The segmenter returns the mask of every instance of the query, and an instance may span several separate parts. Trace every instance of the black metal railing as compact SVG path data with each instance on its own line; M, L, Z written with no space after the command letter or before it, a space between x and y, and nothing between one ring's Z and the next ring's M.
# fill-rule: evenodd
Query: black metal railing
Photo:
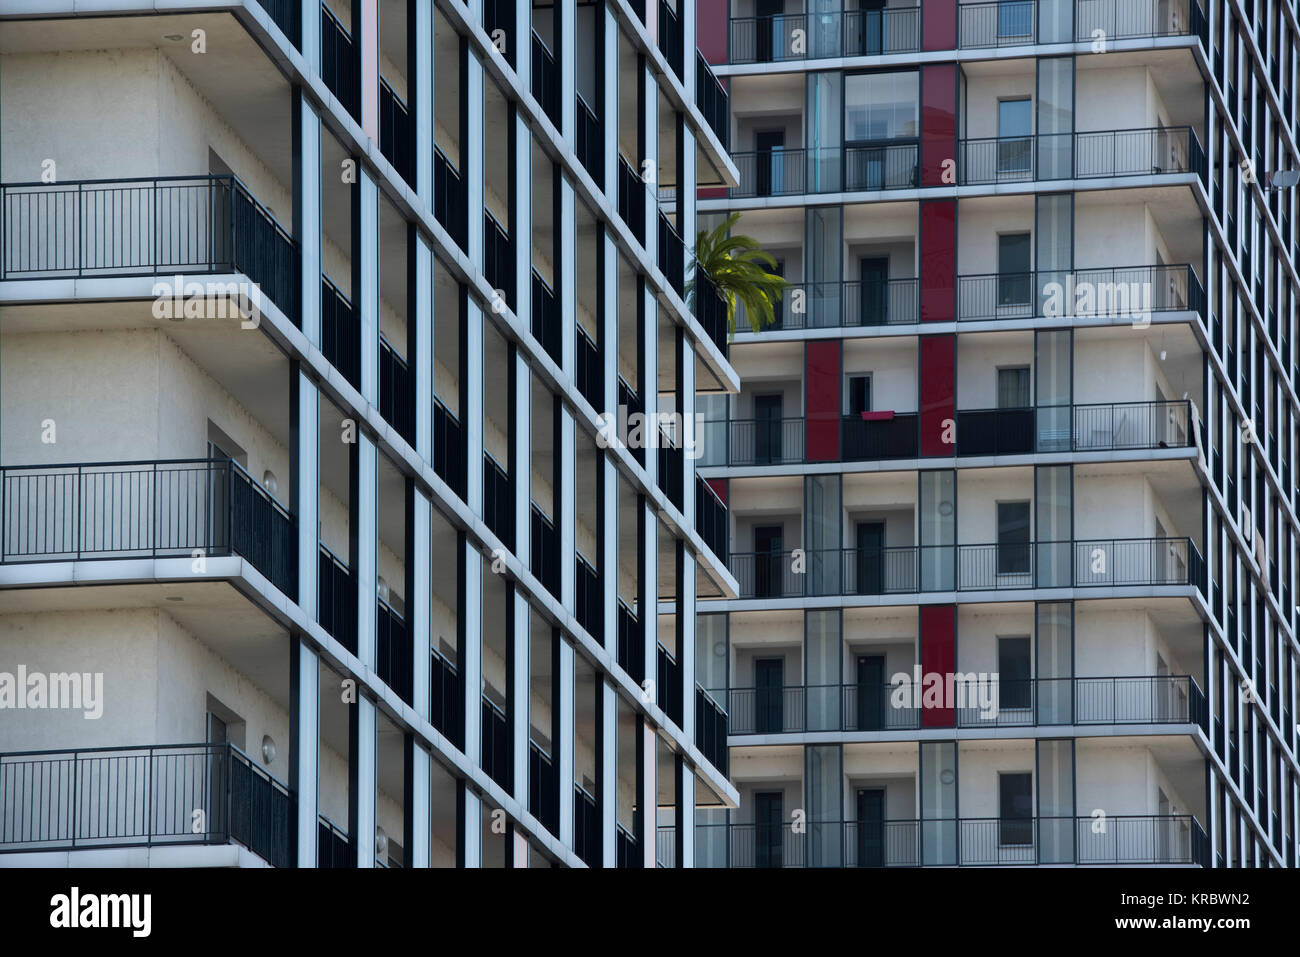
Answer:
M510 741L509 726L505 712L484 694L481 698L481 735L480 766L499 784L508 789L511 785Z
M377 603L377 673L380 679L390 686L400 698L409 704L413 703L413 676L414 654L412 638L403 617L381 598Z
M579 785L575 785L574 816L574 853L590 867L601 866L601 821L598 803L595 798Z
M301 0L260 0L262 6L275 23L289 40L295 48L301 48L301 17L302 7Z
M683 488L685 458L683 449L676 445L661 429L658 442L656 483L670 501L680 510L684 507Z
M691 267L694 271L696 284L693 297L694 314L708 337L718 348L725 358L728 354L730 333L727 315L727 303L719 292L711 277L696 263ZM778 302L777 310L782 306Z
M621 822L616 822L616 867L621 868L641 868L643 864L640 854L637 840L633 833L623 826Z
M562 120L559 97L560 89L560 79L554 56L544 41L534 30L531 35L532 57L532 93L556 127L560 127Z
M414 380L407 363L381 333L379 345L379 377L380 381L379 402L380 413L408 443L414 445L415 439Z
M727 507L703 478L697 475L695 491L695 527L705 544L719 560L726 563L728 559L729 523Z
M677 859L676 850L676 827L672 825L656 826L656 867L663 868L675 868Z
M79 181L53 184L27 183L0 185L0 280L243 273L257 288L204 290L217 301L213 318L247 318L265 296L296 323L299 317L299 252L292 238L236 177L229 175ZM183 288L170 292L177 301L188 295ZM239 297L247 302L219 301Z
M807 550L735 553L728 564L744 598L766 598L846 595L877 595L960 590L1001 590L1055 587L1119 587L1193 585L1205 591L1205 564L1195 544L1188 538L1169 537L1134 539L1094 539L1056 542L1006 542L995 544L869 547Z
M681 296L685 294L684 285L685 261L686 254L684 244L668 218L660 211L658 215L657 240L657 264L673 289Z
M321 279L321 348L325 358L359 391L361 384L361 331L359 319L348 297L323 273Z
M683 56L684 48L682 31L678 21L677 13L667 0L659 0L658 9L658 47L679 80L683 77Z
M738 186L729 188L729 194L734 198L796 195L848 191L868 191L915 188L919 185L919 146L915 140L840 147L805 148L735 152L732 156L740 174Z
M576 154L597 185L603 188L603 144L600 121L580 93L576 93Z
M354 43L350 32L323 2L321 8L321 76L326 85L353 118L360 122L360 62L359 51Z
M618 164L618 214L640 243L645 244L645 213L646 191L644 182L630 163L620 153Z
M1108 816L1102 829L1093 817L1040 817L1007 815L999 818L933 819L861 819L853 821L761 822L697 825L697 840L716 841L715 834L726 834L727 864L731 868L981 866L1073 863L1108 865L1161 864L1209 866L1209 844L1201 825L1190 815Z
M773 62L792 60L907 53L920 51L920 5L909 7L891 7L872 10L850 10L819 12L814 15L813 29L809 30L809 17L804 12L755 17L735 17L730 20L729 62L734 63Z
M656 700L659 707L674 721L680 726L683 721L683 683L681 666L676 657L661 643L656 642Z
M388 159L400 176L410 184L415 181L414 129L406 103L399 97L388 81L381 76L379 110L381 153Z
M1115 318L1139 321L1156 312L1193 311L1204 316L1205 299L1202 284L1191 265L1115 267L1061 271L962 275L958 277L957 319L962 320L982 320L1069 316L1084 318Z
M548 591L558 599L561 595L559 555L559 536L554 524L534 502L530 509L530 569Z
M0 753L0 852L40 851L196 844L241 844L277 868L295 866L291 856L296 804L288 787L231 744L180 744Z
M580 625L598 641L603 641L604 634L602 609L603 603L600 585L600 579L593 565L580 554L576 554L575 560L576 570L576 616Z
M865 327L915 323L919 321L919 280L909 277L868 281L806 282L790 282L785 288L782 301L776 304L774 329ZM747 330L744 306L738 303L738 311L742 332Z
M576 325L575 331L576 369L576 384L580 392L596 410L601 410L603 406L603 369L600 359L600 354L595 342L581 325Z
M561 312L555 292L535 268L532 272L531 298L532 312L531 322L533 335L540 342L547 353L558 364L562 362L562 341Z
M509 233L486 208L483 213L484 219L484 275L491 287L501 295L506 306L513 306L515 299L515 265L513 247Z
M956 415L956 454L961 455L993 455L1027 453L1035 450L1035 408L999 408L982 410L957 410Z
M483 12L485 31L507 62L513 63L513 53L515 49L516 17L515 3L511 0L484 0Z
M431 724L457 747L463 747L464 733L464 709L462 692L456 667L434 647L431 656Z
M347 564L321 543L318 555L318 586L317 619L319 624L353 654L357 654L357 585Z
M441 401L435 397L433 422L434 440L433 462L436 473L463 499L465 495L464 438L459 421Z
M240 555L287 595L296 598L296 541L293 516L236 463L228 459L181 459L171 460L0 467L0 563L14 563L110 559Z
M559 835L559 785L558 772L550 755L535 742L530 740L529 745L529 812L554 834Z
M1205 155L1194 130L1189 126L1112 130L959 140L958 146L958 183L966 185L1187 173L1205 174Z
M722 85L701 53L696 50L696 104L705 120L714 132L723 148L728 148L729 132L729 104L727 91Z
M919 416L915 413L900 413L878 412L842 416L840 421L841 443L840 456L843 461L870 461L911 458L917 457L919 442Z
M728 774L728 760L727 735L728 715L712 696L697 684L695 691L696 722L695 735L696 746L707 760L724 776Z
M323 815L318 815L317 842L317 867L323 869L334 869L353 868L355 864L347 833Z
M636 613L620 598L618 604L618 631L617 660L620 667L639 684L645 680L645 673L644 637Z
M483 479L484 520L492 532L509 548L514 549L514 501L513 484L509 476L489 453L484 452Z
M462 181L458 171L441 149L435 146L434 171L434 190L435 194L434 211L436 219L463 250L466 246L466 206Z
M1208 34L1204 13L1194 0L1075 0L1072 18L1040 20L1036 0L1003 0L999 2L960 4L958 15L958 47L963 48L985 48L1038 43L1091 42L1099 33L1109 41L1195 35L1208 45Z
M803 417L740 419L703 422L702 448L721 452L721 462L709 461L705 464L764 465L800 463L804 460L806 421Z

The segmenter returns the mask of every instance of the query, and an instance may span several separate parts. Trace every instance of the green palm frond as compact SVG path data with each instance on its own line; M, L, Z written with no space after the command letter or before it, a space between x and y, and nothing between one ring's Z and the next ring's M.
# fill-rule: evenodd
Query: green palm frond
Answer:
M730 234L741 216L737 212L711 231L701 230L696 239L694 269L686 289L688 303L693 307L700 271L706 275L726 304L729 337L735 335L735 319L738 307L742 305L751 331L758 332L775 321L775 303L781 300L787 281L773 271L777 265L776 260L750 236Z

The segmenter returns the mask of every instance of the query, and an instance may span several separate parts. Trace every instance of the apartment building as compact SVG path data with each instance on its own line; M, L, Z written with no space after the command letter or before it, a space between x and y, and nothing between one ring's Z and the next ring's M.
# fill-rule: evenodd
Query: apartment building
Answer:
M726 152L727 94L697 50L695 2L425 0L0 0L0 866L605 867L693 866L697 809L738 806L726 772L725 713L698 681L695 597L736 598L740 589L726 562L726 507L696 473L693 426L698 396L738 392L722 301L706 275L687 293L698 187L734 189L743 179ZM629 442L604 428L621 406L661 424L653 441Z
M1297 5L1289 0L849 0L701 0L699 44L728 89L737 186L701 190L701 222L739 211L738 231L760 240L790 284L772 325L754 335L742 319L730 353L742 390L697 397L706 418L700 471L728 508L731 570L740 594L700 602L698 680L727 707L731 776L740 806L698 809L697 862L730 867L1000 865L1295 866L1298 833L1295 438L1298 378L1296 202Z

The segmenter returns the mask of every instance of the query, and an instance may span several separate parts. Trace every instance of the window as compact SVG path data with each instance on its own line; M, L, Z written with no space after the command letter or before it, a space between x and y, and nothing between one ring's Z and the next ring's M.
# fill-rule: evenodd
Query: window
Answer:
M997 408L1002 409L1025 409L1031 407L1030 392L1030 370L1028 366L997 368Z
M1030 650L1030 638L1022 636L998 638L998 675L999 681L998 706L1003 709L1026 709L1032 706L1032 688Z
M998 35L1000 39L1015 37L1027 37L1032 35L1035 3L1031 0L1000 0L998 8Z
M1031 169L1032 143L1032 111L1030 98L999 101L998 121L998 173L1029 173Z
M1031 275L1031 234L1027 232L998 235L998 306L1023 306L1030 303Z
M845 113L844 138L846 143L917 138L919 126L919 74L915 71L846 75L844 90Z
M997 547L997 574L1002 575L1013 574L1024 575L1030 572L1030 503L1026 501L997 503L998 538Z

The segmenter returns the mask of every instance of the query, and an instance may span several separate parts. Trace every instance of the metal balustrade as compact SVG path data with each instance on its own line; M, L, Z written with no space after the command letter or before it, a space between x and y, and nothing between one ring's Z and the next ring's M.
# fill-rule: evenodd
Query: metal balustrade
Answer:
M457 747L463 747L464 733L464 717L463 696L456 666L435 648L431 652L431 715L430 720L434 727Z
M562 341L561 312L555 292L538 271L534 268L532 272L531 300L532 308L532 333L550 357L559 365L562 361Z
M1208 47L1208 30L1205 15L1196 0L1074 0L1072 17L1040 20L1037 0L1002 0L998 2L962 4L958 6L958 48L986 48L1044 43L1093 42L1099 31L1109 41L1185 36L1197 36Z
M243 273L257 287L255 291L236 288L204 289L218 304L216 318L245 318L264 296L296 323L299 318L299 251L289 234L234 175L193 176L91 180L57 183L0 184L0 280L25 280L143 276L189 279L196 274ZM189 295L183 287L169 293L178 300Z
M710 693L697 683L695 691L695 743L705 758L724 776L728 775L729 755L727 743L728 723L728 714Z
M380 128L380 150L398 173L409 184L414 184L415 174L415 159L414 128L407 105L397 94L388 81L380 76L379 114Z
M507 548L514 549L514 505L513 484L509 476L490 454L485 452L483 464L484 513L483 517L490 530L498 537Z
M357 585L348 565L321 543L318 555L318 580L317 621L350 652L357 654Z
M467 242L467 226L464 188L458 170L439 147L435 146L434 171L434 216L460 248L465 249Z
M1205 299L1201 282L1190 264L1114 267L1016 273L972 274L957 276L957 319L981 321L1043 317L1097 318L1141 321L1153 313L1192 311L1204 317Z
M531 34L532 76L532 93L554 125L558 128L562 122L559 99L560 89L560 79L554 55L537 32L532 29Z
M1189 173L1205 178L1205 155L1194 130L1189 126L1139 129L1109 130L959 140L957 154L958 184L972 185Z
M704 118L717 137L723 148L727 150L729 143L729 102L728 93L716 76L708 62L697 49L696 54L696 104Z
M2 467L0 473L0 563L192 557L196 552L206 556L238 555L244 558L290 598L296 597L297 563L293 516L231 459L179 459L169 460Z
M697 474L695 489L695 529L706 545L720 561L727 563L728 557L729 521L727 507L704 479Z
M741 598L777 598L854 595L867 596L961 590L1003 590L1066 587L1193 586L1205 591L1205 564L1195 544L1187 537L1130 539L1094 539L1056 542L1014 542L928 546L902 546L799 550L737 553L730 556L729 567L739 585Z
M380 375L379 408L381 414L407 442L413 445L415 441L414 400L414 380L407 363L381 333L379 345L379 369Z
M350 32L326 4L321 3L320 68L321 77L329 89L338 99L340 103L356 121L360 122L360 56Z
M864 10L819 11L810 18L806 13L788 13L772 16L731 18L729 26L729 63L777 62L791 60L867 56L916 52L920 50L920 5Z
M227 743L92 748L69 750L0 753L0 853L147 846L240 844L276 867L290 867L296 803L287 785L269 774L236 747Z
M327 360L359 391L361 385L361 328L359 319L349 298L323 273L321 279L321 350Z
M414 649L412 637L403 617L382 599L377 602L377 613L376 670L378 677L392 688L400 698L409 704L413 704L413 679Z
M436 472L462 500L465 496L464 439L459 421L436 396L434 402L433 431L434 439L433 462Z

